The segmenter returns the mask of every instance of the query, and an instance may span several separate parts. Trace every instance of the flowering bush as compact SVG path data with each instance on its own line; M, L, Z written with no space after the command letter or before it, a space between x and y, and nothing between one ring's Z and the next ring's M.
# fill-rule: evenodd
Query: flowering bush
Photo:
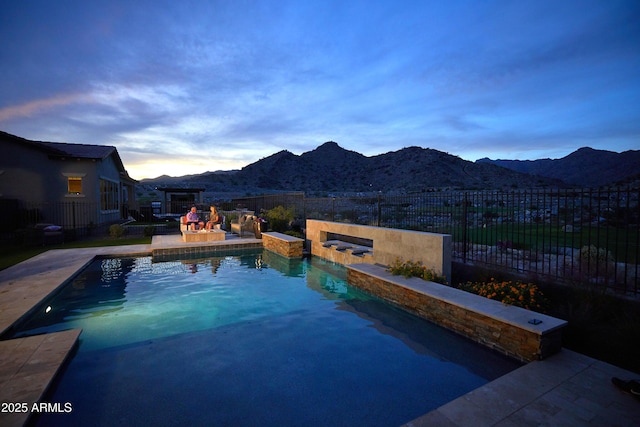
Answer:
M402 261L401 259L397 258L390 266L387 270L394 275L401 275L407 278L410 277L417 277L427 281L431 281L443 284L447 284L445 277L437 275L434 270L425 268L421 262L407 261Z
M537 286L530 283L526 284L519 281L514 282L510 281L497 281L493 278L488 282L468 282L465 284L460 284L458 288L487 298L499 301L505 304L518 306L526 309L543 312L547 306L547 302L544 296Z

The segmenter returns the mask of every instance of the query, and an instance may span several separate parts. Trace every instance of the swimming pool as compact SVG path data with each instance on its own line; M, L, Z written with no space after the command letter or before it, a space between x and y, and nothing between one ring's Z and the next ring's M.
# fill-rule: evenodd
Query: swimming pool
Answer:
M270 252L261 250L234 254L225 254L205 259L152 262L151 257L97 259L55 295L45 301L34 316L22 324L16 336L82 327L79 348L47 402L71 402L74 411L66 414L46 414L37 419L37 425L279 425L401 425L516 368L522 364L407 313L347 285L344 267L316 258L291 261Z

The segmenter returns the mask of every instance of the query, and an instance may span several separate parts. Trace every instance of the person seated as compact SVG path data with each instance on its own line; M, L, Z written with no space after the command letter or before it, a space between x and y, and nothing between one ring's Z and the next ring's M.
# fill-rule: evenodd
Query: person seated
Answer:
M210 209L211 211L210 215L209 220L206 224L206 228L207 230L211 230L217 228L214 226L221 224L222 220L222 216L219 215L215 206L211 206Z
M197 214L197 210L195 206L191 208L191 209L186 215L186 219L187 229L190 230L202 229L205 225L203 221L200 221L200 220Z

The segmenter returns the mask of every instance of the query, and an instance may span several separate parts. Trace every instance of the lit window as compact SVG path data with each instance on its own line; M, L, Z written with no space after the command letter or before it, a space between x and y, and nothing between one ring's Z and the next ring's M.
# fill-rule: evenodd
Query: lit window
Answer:
M82 178L80 177L73 177L69 176L71 177L67 177L68 183L68 193L71 194L82 194Z

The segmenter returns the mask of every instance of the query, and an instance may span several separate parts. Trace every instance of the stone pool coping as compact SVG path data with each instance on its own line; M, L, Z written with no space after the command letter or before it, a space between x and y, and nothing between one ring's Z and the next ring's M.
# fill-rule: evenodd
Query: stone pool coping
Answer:
M21 426L28 422L33 404L42 401L50 385L74 349L81 330L72 330L36 336L0 341L0 403L26 403L30 411L17 413L0 412L0 426ZM96 257L102 255L144 255L149 253L149 245L133 245L82 249L59 249L47 251L4 270L0 271L0 334L9 330L12 325L35 308L47 296L61 286Z
M12 413L0 412L0 425L7 427L24 425L33 413L40 411L38 404L44 397L55 378L72 354L76 346L81 329L72 329L66 331L40 335L4 341L0 341L0 402L15 405L22 405L17 412ZM65 410L64 406L57 406L55 410Z
M408 426L440 425L447 426L484 425L561 424L565 425L604 424L615 422L620 425L633 425L640 417L640 406L636 399L617 390L610 382L610 377L635 378L640 375L568 350L564 350L544 360L530 363L431 412L408 423ZM0 331L4 331L20 318L97 256L147 256L160 249L171 251L191 250L196 254L202 253L202 247L222 243L196 244L182 243L180 235L153 236L152 245L139 245L51 250L4 270L0 271ZM30 406L44 395L49 384L73 350L77 337L74 332L65 331L31 338L22 338L0 342L0 390L7 391L0 396L0 403L25 402ZM16 372L26 373L35 363L41 368L38 377L44 379L36 390L27 390ZM14 414L0 413L0 426L19 426L24 424L30 414ZM225 241L234 244L259 244L260 240L243 238ZM37 346L35 340L42 340Z

